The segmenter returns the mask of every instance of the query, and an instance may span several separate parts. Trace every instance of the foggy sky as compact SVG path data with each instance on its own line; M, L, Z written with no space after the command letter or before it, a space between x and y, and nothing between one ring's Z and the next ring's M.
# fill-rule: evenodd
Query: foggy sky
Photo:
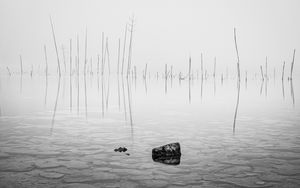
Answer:
M49 19L50 14L53 20L61 59L62 59L61 46L64 45L68 54L69 39L72 39L74 45L77 34L80 38L81 48L81 62L83 62L83 44L86 27L88 31L88 57L92 57L95 64L97 54L101 54L101 32L105 33L109 40L109 46L113 71L116 70L118 39L123 43L125 24L129 22L129 18L134 14L135 21L133 37L133 55L132 64L137 66L140 72L147 62L150 71L163 71L165 63L173 65L175 70L187 71L188 63L188 56L192 56L192 66L195 70L200 68L200 54L203 53L205 68L210 72L213 68L213 59L217 57L217 74L224 73L227 66L230 72L236 71L236 57L233 36L233 27L237 28L237 39L240 56L241 71L259 72L259 66L264 65L266 56L268 56L269 68L269 74L272 74L275 66L278 74L285 59L288 73L289 72L293 49L299 50L296 53L294 76L298 76L300 72L300 0L259 0L255 1L235 0L218 1L214 0L201 1L194 0L170 1L113 0L109 1L89 0L85 1L77 0L0 0L0 68L3 73L8 65L14 71L19 71L19 54L23 56L24 69L29 70L32 63L35 68L44 66L43 44L47 45L50 69L55 70L57 64Z

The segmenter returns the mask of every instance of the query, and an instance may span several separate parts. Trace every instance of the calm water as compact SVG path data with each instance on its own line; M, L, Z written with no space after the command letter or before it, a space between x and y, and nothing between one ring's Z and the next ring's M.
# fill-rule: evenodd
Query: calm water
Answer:
M259 79L248 79L247 83L242 79L239 94L235 79L225 79L222 84L221 79L196 80L184 80L180 82L176 79L165 82L162 78L150 77L145 82L142 78L126 80L112 76L103 78L95 76L78 77L63 77L59 80L57 76L35 76L31 77L27 75L0 78L0 187L148 187L300 187L300 111L298 103L300 102L300 89L298 80L281 82L279 78L263 82ZM151 154L152 148L172 142L180 142L182 153L180 165L168 165L152 161ZM127 154L113 151L120 146L128 148ZM235 127L233 124L237 102L238 106Z

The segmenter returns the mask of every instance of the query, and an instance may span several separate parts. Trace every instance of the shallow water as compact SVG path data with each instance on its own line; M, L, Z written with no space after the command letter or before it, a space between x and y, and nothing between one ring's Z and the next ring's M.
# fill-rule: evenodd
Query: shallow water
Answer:
M143 80L142 78L126 80L112 76L103 78L96 75L78 78L64 76L60 79L55 76L24 76L0 77L0 187L151 187L300 187L300 113L298 104L300 89L297 80L282 82L279 78L261 82L260 78L241 82L239 93L235 79L215 80L211 78L207 80L196 79L191 81L174 79L167 81L153 77ZM172 142L180 142L182 154L179 165L168 165L152 161L151 149ZM113 151L120 146L128 148L127 154ZM233 124L237 101L238 105L235 127Z

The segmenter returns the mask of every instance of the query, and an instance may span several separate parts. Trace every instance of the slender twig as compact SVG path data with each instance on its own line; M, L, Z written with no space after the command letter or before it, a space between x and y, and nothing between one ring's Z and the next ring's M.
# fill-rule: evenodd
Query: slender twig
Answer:
M187 70L189 70L188 74L189 78L190 81L191 79L191 57L189 57L189 69Z
M240 68L239 61L240 63L239 57L238 48L236 38L236 28L234 28L234 37L235 45L237 56L237 67L238 79L240 82Z
M261 65L260 67L262 80L264 80L263 69Z
M65 74L66 72L66 63L65 52L65 48L62 44L62 51L63 57L64 69Z
M283 62L282 75L282 80L284 80L284 75L285 65L285 61Z
M216 56L214 59L214 71L213 76L215 79L216 67Z
M9 68L7 67L6 67L9 74L9 76L11 76L11 72Z
M22 56L20 54L19 58L20 56L20 70L22 76L23 73L23 67Z
M86 70L87 60L87 27L86 29L85 42L85 52L84 65L84 76L86 74Z
M268 65L267 67L268 63L268 60L266 55L265 68L265 76L267 81L268 79Z
M132 46L133 30L133 24L134 18L132 18L131 21L130 35L129 50L128 55L128 59L127 74L127 78L129 74L131 69L131 62L132 50Z
M46 45L44 45L44 49L45 61L46 66L45 70L45 74L48 75L48 67L47 54Z
M203 79L203 56L201 52L201 79Z
M125 54L126 44L127 30L127 25L126 23L125 30L124 38L123 51L122 61L121 74L123 75L124 64Z
M56 52L58 66L59 76L61 76L61 71L59 58L57 46L56 39L54 31L54 28L51 16L50 17L50 21L52 29L53 38Z
M293 70L294 64L295 55L296 49L294 49L293 56L292 65L291 63L291 68L290 79L292 79Z
M107 55L108 67L109 75L110 73L110 60L109 53L108 40L108 36L106 39L106 49Z
M117 73L119 76L119 68L120 64L119 66L120 62L120 39L119 37L118 44L118 56L117 69Z

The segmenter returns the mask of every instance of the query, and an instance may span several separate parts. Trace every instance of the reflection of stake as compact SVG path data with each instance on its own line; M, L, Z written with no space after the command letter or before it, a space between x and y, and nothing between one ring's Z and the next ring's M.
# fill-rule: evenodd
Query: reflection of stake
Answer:
M233 133L235 133L236 119L238 110L239 102L240 87L240 83L238 80L238 86L237 84L238 89L237 87L238 91L237 96L237 101L235 111L234 118L233 129Z
M262 94L263 84L264 84L264 80L262 80L260 90L260 96Z
M294 92L292 78L290 81L291 91L291 95L293 103L293 107L295 107L295 103Z
M87 120L87 93L86 80L86 76L84 73L84 85L85 99L85 114Z
M285 99L285 95L284 84L284 80L282 80L282 89L283 99Z
M57 92L55 104L52 118L51 127L51 133L50 131L51 135L52 135L54 123L55 122L55 118L56 112L58 101L60 89L60 81L61 77L59 77L58 84Z
M46 73L46 82L45 95L44 104L46 107L47 97L48 83L48 76Z
M122 75L122 84L123 98L124 110L125 120L127 120L126 106L125 93L124 84L124 80Z
M70 39L70 109L72 112L72 39Z
M102 100L102 104L101 102L102 106L102 117L104 117L104 79L102 74L101 78L101 82L102 96L101 94Z
M129 109L130 121L131 129L133 125L132 117L131 104L131 91L130 82L127 78L127 82L128 96L128 105Z

